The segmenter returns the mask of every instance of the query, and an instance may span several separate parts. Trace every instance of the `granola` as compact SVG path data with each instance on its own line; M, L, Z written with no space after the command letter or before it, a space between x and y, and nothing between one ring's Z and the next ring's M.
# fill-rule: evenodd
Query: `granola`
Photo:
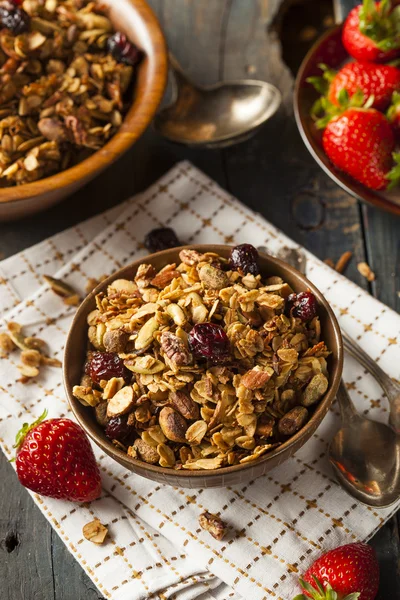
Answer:
M96 296L96 308L88 316L89 349L82 382L74 387L73 393L83 404L92 406L97 420L105 430L105 435L132 457L168 468L193 470L212 469L253 461L288 439L304 426L329 385L327 358L330 353L323 340L316 299L309 290L297 295L281 277L247 274L239 267L233 268L227 259L210 252L203 254L186 248L179 253L181 263L166 265L158 272L147 262L139 266L134 281L118 279Z
M42 365L57 367L61 367L62 363L58 359L47 356L47 343L40 339L35 337L25 337L22 326L15 322L7 322L7 332L0 332L0 358L4 357L18 349L20 350L20 359L21 363L16 366L21 374L20 383L27 383L38 376Z
M136 68L142 53L120 33L115 31L103 4L89 0L25 0L17 3L12 0L0 0L0 188L29 183L65 169L76 164L104 146L120 127L128 107L129 92L133 82Z

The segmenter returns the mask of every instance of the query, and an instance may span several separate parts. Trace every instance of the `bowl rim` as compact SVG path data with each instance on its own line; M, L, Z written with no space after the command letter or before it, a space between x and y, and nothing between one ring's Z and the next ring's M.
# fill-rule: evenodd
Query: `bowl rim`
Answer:
M338 34L344 28L342 23L331 28L319 37L314 43L303 59L295 80L293 99L293 106L296 123L302 139L309 152L317 163L330 178L340 187L346 192L356 199L377 207L400 216L400 204L393 202L389 199L385 198L357 182L352 183L350 176L341 173L325 162L321 156L323 151L313 138L307 134L307 128L305 124L307 118L302 110L300 100L302 96L302 90L305 83L304 75L317 52L328 39ZM359 192L354 186L360 189Z
M69 168L39 180L17 186L0 188L0 204L9 204L16 203L76 185L81 179L87 182L110 165L133 145L148 126L156 111L162 99L166 87L168 71L168 57L166 40L154 11L150 7L145 0L128 0L151 32L152 45L157 49L150 61L146 54L141 64L147 64L147 74L143 94L137 107L134 96L128 112L125 116L121 126L105 145L90 156Z
M190 477L196 478L217 477L248 469L260 464L289 450L305 437L306 444L308 432L323 413L317 427L326 415L336 395L342 375L344 351L340 328L335 315L328 302L318 288L296 269L283 261L268 254L260 252L260 256L270 262L271 266L275 265L286 270L307 285L316 296L319 304L323 306L332 325L337 353L337 366L329 381L329 386L324 398L318 405L308 423L294 435L278 447L252 461L213 470L176 470L150 464L129 456L97 432L80 414L78 409L82 409L82 405L72 394L73 384L69 383L68 372L69 358L73 351L72 337L77 322L83 313L89 314L89 308L97 294L106 288L112 282L120 277L120 273L130 268L137 268L142 262L151 263L154 258L168 257L172 251L176 252L188 247L202 252L232 249L231 245L215 244L191 244L169 249L143 256L119 269L98 285L84 300L76 312L68 333L64 351L63 368L63 382L69 405L75 417L88 436L105 452L115 460L130 464L138 469L162 475L173 475L184 479Z

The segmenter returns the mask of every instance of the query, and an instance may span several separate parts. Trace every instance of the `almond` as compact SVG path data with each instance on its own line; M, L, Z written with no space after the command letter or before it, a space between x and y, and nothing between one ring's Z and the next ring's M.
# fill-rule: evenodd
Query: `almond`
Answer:
M132 386L126 386L117 392L110 400L108 404L107 411L107 417L115 417L120 415L125 414L130 411L133 406L134 402L134 394Z
M272 369L263 371L259 370L256 368L248 371L242 376L241 383L245 387L250 390L260 389L269 381L273 373Z

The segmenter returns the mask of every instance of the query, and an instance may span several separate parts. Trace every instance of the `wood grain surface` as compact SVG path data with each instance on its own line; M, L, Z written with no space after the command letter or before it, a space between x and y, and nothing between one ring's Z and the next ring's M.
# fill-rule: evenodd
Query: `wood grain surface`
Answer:
M394 309L400 309L400 220L393 216L359 204L335 186L314 162L303 145L294 123L291 106L293 75L283 62L279 38L275 28L281 0L149 0L159 18L173 52L191 76L201 83L212 83L218 80L248 76L271 81L281 89L285 102L278 114L251 140L242 145L220 151L187 150L163 141L150 128L135 147L107 171L62 204L43 214L15 223L0 225L0 252L8 256L118 202L146 187L178 160L187 158L228 190L321 258L337 260L346 249L355 253L346 272L347 276ZM0 474L2 489L0 496L0 563L1 599L8 600L101 600L101 596L21 487L6 460L1 455ZM400 600L399 554L399 522L396 516L372 540L381 564L382 579L378 600ZM371 285L357 272L356 264L366 260L378 276Z

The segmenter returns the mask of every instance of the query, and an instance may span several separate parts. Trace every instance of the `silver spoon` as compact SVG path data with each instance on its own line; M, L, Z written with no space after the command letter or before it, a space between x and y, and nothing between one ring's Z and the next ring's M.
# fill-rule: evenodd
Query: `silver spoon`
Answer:
M203 87L196 85L189 80L174 57L170 54L170 66L174 76L173 99L172 103L157 114L154 120L155 129L162 135L172 141L190 146L218 148L238 143L247 139L276 112L281 103L281 95L278 89L270 83L254 80L236 80Z
M373 375L380 385L388 398L390 409L389 424L396 434L400 435L400 385L392 380L372 358L342 329L342 334L345 350L361 363L363 367Z
M362 417L356 410L342 381L338 390L337 399L339 403L342 419L342 427L336 434L329 446L329 459L340 483L349 493L360 501L368 505L378 507L385 507L397 501L400 495L400 439L391 428L384 424Z

